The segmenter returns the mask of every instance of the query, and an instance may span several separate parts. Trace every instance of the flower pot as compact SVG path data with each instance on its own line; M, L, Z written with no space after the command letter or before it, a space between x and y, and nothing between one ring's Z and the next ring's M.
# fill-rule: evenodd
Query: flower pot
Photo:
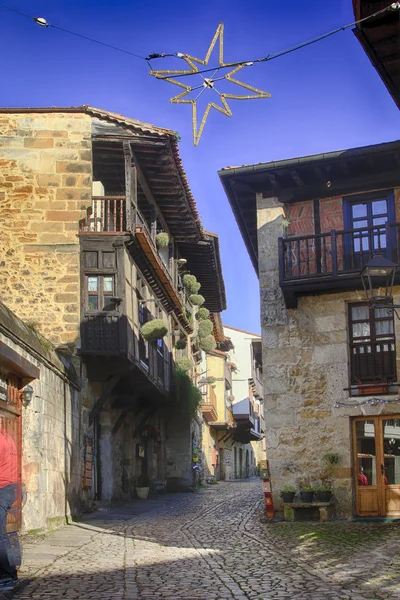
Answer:
M284 503L291 503L294 501L295 493L296 492L282 492L281 495L282 499Z
M301 490L300 493L301 498L303 503L312 503L314 495L314 491L307 491Z
M321 502L330 502L332 494L332 491L330 490L322 490L318 491L318 497Z
M145 499L148 497L150 488L148 487L136 487L136 493L138 498L141 499Z

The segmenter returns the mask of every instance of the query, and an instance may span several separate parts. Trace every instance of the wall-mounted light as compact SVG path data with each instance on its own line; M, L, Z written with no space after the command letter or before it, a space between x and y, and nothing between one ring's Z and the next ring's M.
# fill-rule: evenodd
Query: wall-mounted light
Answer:
M33 397L34 391L33 387L31 385L27 385L23 390L21 393L22 401L23 404L26 408L31 402Z

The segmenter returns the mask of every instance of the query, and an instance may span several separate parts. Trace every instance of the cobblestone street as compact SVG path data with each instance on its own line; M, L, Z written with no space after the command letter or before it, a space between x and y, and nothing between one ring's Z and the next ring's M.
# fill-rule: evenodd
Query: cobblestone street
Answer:
M85 517L82 522L67 527L43 538L24 538L24 564L20 574L21 584L13 597L19 600L56 598L115 600L258 600L292 598L297 600L320 599L338 600L343 599L400 598L400 523L261 523L262 500L260 480L216 484L193 494L164 495L152 500L102 510Z

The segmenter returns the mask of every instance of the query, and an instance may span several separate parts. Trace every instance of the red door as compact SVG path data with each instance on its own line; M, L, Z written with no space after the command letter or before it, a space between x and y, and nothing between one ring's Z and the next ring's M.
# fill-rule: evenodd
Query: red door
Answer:
M21 469L22 447L22 432L21 409L21 396L20 391L22 387L22 380L16 376L9 374L5 377L0 374L2 380L7 380L7 397L6 401L0 399L0 429L12 437L17 450L18 464L18 478L19 490L21 490ZM12 507L7 520L7 531L10 533L19 531L21 527L21 493L19 493L18 498Z

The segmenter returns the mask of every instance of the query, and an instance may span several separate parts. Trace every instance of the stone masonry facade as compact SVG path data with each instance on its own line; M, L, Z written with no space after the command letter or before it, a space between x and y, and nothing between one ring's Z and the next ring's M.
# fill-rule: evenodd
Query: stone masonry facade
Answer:
M298 486L302 483L318 482L324 453L339 453L339 461L334 473L334 494L337 504L337 515L348 518L353 515L352 443L350 428L350 417L393 413L393 405L334 408L337 401L349 402L349 365L347 303L364 301L363 295L357 291L299 297L297 309L287 309L279 283L277 238L283 235L284 206L275 198L263 198L260 194L257 199L257 206L262 332L267 457L270 461L275 507L280 508L279 492L286 483ZM400 340L400 321L395 319L395 339ZM400 288L394 288L394 302L400 303ZM397 347L397 362L399 370L399 348ZM397 201L400 194L396 191Z
M79 223L91 201L92 168L91 163L91 118L86 114L48 113L40 114L0 114L0 226L2 232L0 282L3 301L22 319L35 323L42 334L57 345L76 341L79 324L79 241L77 236Z

